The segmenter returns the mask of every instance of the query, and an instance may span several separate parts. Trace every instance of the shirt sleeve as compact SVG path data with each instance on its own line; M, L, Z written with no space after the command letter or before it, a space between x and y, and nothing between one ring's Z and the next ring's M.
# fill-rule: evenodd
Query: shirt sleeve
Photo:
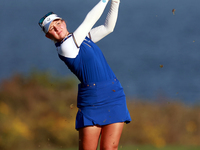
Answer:
M73 36L71 36L66 40L58 47L57 46L57 51L59 55L69 58L76 58L77 54L78 56L79 50L79 49L76 45L74 41Z
M77 47L79 47L92 28L94 25L98 20L101 16L109 0L100 0L100 2L89 12L84 20L80 26L75 30L73 34L75 42Z
M90 32L91 37L92 41L96 43L97 42L112 32L113 32L114 29L117 21L119 6L120 0L112 0L109 12L108 12L104 25L102 25L92 29Z

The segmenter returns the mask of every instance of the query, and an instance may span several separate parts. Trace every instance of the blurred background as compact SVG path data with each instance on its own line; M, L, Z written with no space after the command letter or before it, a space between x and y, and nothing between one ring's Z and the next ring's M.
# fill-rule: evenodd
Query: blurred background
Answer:
M200 145L200 109L199 105L200 95L200 78L199 80L200 68L199 49L200 45L199 28L200 0L127 0L125 1L121 0L118 21L114 32L96 44L102 49L102 50L109 64L120 81L127 96L128 106L133 120L130 124L126 125L121 140L121 150L126 145L151 145L157 148L163 148L169 145L191 145L195 146ZM86 15L98 1L94 0L87 0L81 1L73 0L36 0L32 1L28 0L0 0L0 17L1 21L0 26L0 38L1 42L0 47L0 150L25 149L63 148L77 147L78 143L78 132L74 129L76 110L76 98L78 81L58 57L54 43L46 38L38 24L39 19L49 11L53 11L63 18L67 23L68 29L71 33L79 26L84 19ZM108 5L102 16L95 26L103 24L110 6Z

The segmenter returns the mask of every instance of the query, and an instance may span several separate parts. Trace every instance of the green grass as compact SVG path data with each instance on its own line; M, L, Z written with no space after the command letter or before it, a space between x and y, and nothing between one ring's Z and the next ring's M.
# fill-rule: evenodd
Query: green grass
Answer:
M131 146L126 146L122 147L124 146L119 147L119 150L199 150L200 148L200 146L167 146L160 148L159 148L152 146L142 145L138 146L130 145Z
M200 146L166 146L161 148L153 147L155 146L145 145L137 145L139 146L133 145L128 145L126 146L119 146L118 150L200 150ZM70 148L66 149L62 148L63 149L49 149L52 150L78 150L78 148ZM48 150L46 149L41 149L44 150ZM100 150L99 147L98 150Z

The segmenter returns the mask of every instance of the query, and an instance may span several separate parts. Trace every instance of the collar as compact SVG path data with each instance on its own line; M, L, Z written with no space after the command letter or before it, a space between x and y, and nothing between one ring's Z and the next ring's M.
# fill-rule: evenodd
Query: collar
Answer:
M55 43L55 46L58 47L66 40L73 35L71 34L70 34L67 36L60 42Z

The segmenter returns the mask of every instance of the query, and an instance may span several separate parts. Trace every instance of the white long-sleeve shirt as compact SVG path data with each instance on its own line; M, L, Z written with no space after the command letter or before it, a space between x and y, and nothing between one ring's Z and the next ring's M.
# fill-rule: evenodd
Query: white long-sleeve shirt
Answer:
M66 57L70 58L74 58L78 55L79 51L79 48L81 44L84 40L87 35L95 44L97 42L113 31L115 27L118 15L118 12L120 0L111 0L111 4L110 9L108 13L104 24L94 28L93 27L98 20L101 16L109 0L101 0L87 15L81 25L72 33L73 35L71 36L64 42L62 44L58 49L58 53L63 56Z

